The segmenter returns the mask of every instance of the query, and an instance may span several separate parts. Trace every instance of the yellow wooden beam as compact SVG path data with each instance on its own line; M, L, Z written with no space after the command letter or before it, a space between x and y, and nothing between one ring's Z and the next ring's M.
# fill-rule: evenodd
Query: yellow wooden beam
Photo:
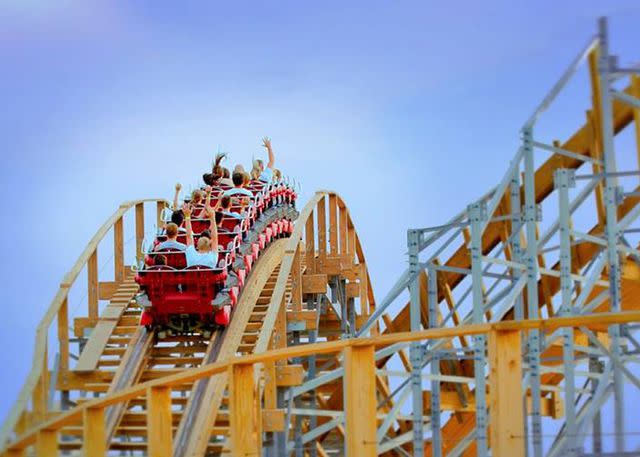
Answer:
M137 259L141 258L142 246L145 234L144 219L144 203L140 202L135 205L135 221L136 243L136 257Z
M84 409L83 420L83 457L104 457L107 451L107 447L105 429L105 409L101 407L92 407Z
M260 455L262 446L261 437L261 418L260 405L256 398L256 388L254 384L254 369L252 364L233 364L229 369L229 420L231 444L231 452L233 457L244 457Z
M124 278L124 244L123 221L123 217L118 218L113 227L114 231L114 274L115 282L118 283L122 282Z
M276 368L276 376L277 386L282 387L291 387L301 385L304 380L305 373L302 365L278 365Z
M302 294L323 294L327 292L327 274L306 274L302 276Z
M94 321L98 320L98 254L97 248L90 257L87 265L88 309L88 316L90 320Z
M36 442L36 456L45 456L49 457L58 455L58 443L57 441L58 431L44 429L38 432Z
M344 351L345 370L343 390L345 399L344 401L346 433L346 457L377 457L377 451L376 428L377 424L375 420L376 414L375 359L374 360L375 349L374 345L347 347Z
M150 388L147 392L147 416L148 438L148 453L149 457L171 457L172 453L172 422L171 399L171 387L158 386Z
M523 408L521 340L521 333L517 331L490 331L488 349L490 366L489 383L492 394L490 398L490 439L493 455L499 456L520 457L525 457L524 413Z
M264 409L262 412L262 426L264 432L278 432L285 431L285 409Z

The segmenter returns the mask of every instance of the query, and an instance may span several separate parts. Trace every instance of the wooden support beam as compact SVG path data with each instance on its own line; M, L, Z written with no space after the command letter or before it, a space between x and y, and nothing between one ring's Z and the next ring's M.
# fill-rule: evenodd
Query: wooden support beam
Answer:
M285 421L285 409L264 409L262 412L262 426L264 432L280 432L286 430Z
M58 455L58 432L55 430L51 430L43 429L37 433L36 446L36 456L40 457L41 456L52 457Z
M345 369L343 390L345 399L346 451L347 457L377 457L376 422L376 403L374 345L354 346L346 348L344 352Z
M634 129L636 142L637 162L638 167L640 168L640 109L634 108L633 112L634 124ZM640 76L634 75L631 78L631 83L637 97L640 95Z
M49 380L48 363L48 346L45 342L44 350L40 357L41 357L42 369L39 377L33 392L32 398L33 412L32 420L37 424L45 421L47 417Z
M57 314L57 326L59 346L60 356L60 364L59 366L61 374L64 376L69 369L69 359L70 355L69 348L69 331L68 308L68 297L64 297Z
M87 263L87 271L88 303L88 317L93 322L97 321L98 317L98 264L98 253L96 248L90 257Z
M294 255L291 269L292 289L292 296L291 300L293 311L302 311L302 306L303 292L302 275L301 254L300 245L298 244Z
M329 235L330 255L337 255L339 246L338 234L337 197L334 193L329 196Z
M326 274L306 274L302 276L302 294L323 294L327 293L327 288L328 280Z
M348 247L348 216L348 210L344 205L339 208L339 236L340 250L340 254L346 254L349 252ZM353 251L355 252L355 248Z
M24 449L8 449L4 455L6 457L25 457L26 454Z
M149 457L171 457L173 448L172 439L172 421L171 398L171 387L159 386L157 387L151 387L147 392L147 416L148 438L148 453Z
M118 218L113 227L114 233L114 277L116 283L121 283L124 278L124 244L123 221L123 217Z
M105 408L97 407L95 408L88 408L84 410L83 417L83 457L105 457L107 451L107 447L105 429Z
M317 226L317 232L318 244L317 248L318 252L316 271L323 271L325 260L326 262L327 250L327 242L326 238L327 234L326 225L326 198L322 197L319 201L316 208Z
M135 205L135 222L136 244L136 259L140 259L142 254L142 245L144 238L145 231L144 222L144 203L140 202Z
M254 367L250 364L233 364L229 369L229 420L231 444L231 452L233 457L240 457L257 456L261 454L262 447L261 432L261 424L262 414L260 410L260 402L256 400L256 388L254 384Z
M305 230L305 234L306 270L309 274L315 272L315 234L314 215L315 214L311 213L308 218L306 224Z
M162 215L162 213L165 207L165 203L162 201L158 201L156 204L156 218L157 228L159 228L163 226Z
M489 335L489 343L488 347L490 368L489 381L491 391L490 404L490 440L492 448L492 454L498 456L525 457L524 423L521 350L521 335L519 331L492 331Z
M113 281L103 281L98 284L98 291L99 300L111 300L111 299L118 289L118 285Z
M276 370L276 374L277 386L282 387L289 387L301 385L304 380L305 373L302 365L297 364L295 365L281 365L277 366Z

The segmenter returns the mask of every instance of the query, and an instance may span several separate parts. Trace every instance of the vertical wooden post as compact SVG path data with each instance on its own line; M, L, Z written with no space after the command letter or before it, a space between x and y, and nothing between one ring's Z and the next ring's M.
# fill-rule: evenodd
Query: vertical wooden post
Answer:
M337 255L339 246L338 233L337 206L337 197L334 193L329 196L329 235L330 255Z
M229 369L229 420L231 443L231 452L233 457L244 457L261 455L262 445L261 414L260 402L256 400L256 391L254 383L254 369L252 364L234 364Z
M48 395L48 350L47 343L45 343L43 353L39 356L41 357L42 369L33 393L32 401L33 405L33 418L35 425L46 420Z
M327 233L326 228L326 198L323 196L318 203L316 208L317 222L318 253L317 267L316 270L320 272L324 272L324 266L326 258L327 246L327 242L326 237Z
M346 207L343 203L339 210L339 232L340 254L344 255L349 252L348 247L348 241L347 237L348 229L348 212Z
M87 266L88 310L88 316L93 325L97 322L99 313L98 306L99 297L98 288L98 252L96 248L88 260Z
M135 225L136 239L136 259L141 258L142 246L143 241L145 232L144 221L144 203L136 203L135 209L135 213L136 221Z
M490 440L492 448L492 454L498 456L525 457L524 422L521 353L521 337L519 331L510 330L508 331L491 331L489 335L489 342L488 346L490 369L489 379L490 387Z
M292 283L292 299L291 297L293 311L298 312L302 310L302 300L303 296L302 291L302 283L301 260L300 246L298 245L294 254L292 267L291 271Z
M171 387L159 386L157 387L151 387L147 392L147 405L148 453L149 457L171 457L173 448L172 439L172 421L171 398Z
M161 201L157 201L156 206L157 227L159 229L161 228L163 224L162 215L165 205L165 203Z
M114 273L116 285L122 282L124 278L124 246L123 221L123 217L120 217L114 225Z
M346 439L346 457L377 457L376 429L377 425L376 415L375 374L374 345L366 346L351 346L344 350L345 369L344 382Z
M311 213L308 218L306 223L305 232L305 242L306 264L306 271L309 273L315 273L315 234L314 215L315 214Z
M635 132L636 144L637 155L638 161L637 163L640 168L640 109L634 107L633 111ZM640 76L634 75L631 78L632 88L634 92L634 97L640 97Z
M105 457L107 450L105 427L105 419L104 408L85 408L83 415L83 457Z
M69 370L69 336L68 305L68 297L65 297L59 309L57 316L57 326L60 355L60 366L59 364L60 372L63 374Z
M53 457L58 455L58 440L57 436L58 434L56 430L49 430L43 429L37 433L36 446L36 456L41 457L39 456Z

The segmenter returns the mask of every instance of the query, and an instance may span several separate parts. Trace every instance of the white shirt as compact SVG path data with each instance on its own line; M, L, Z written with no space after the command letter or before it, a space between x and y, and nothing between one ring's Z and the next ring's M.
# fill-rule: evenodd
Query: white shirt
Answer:
M205 253L199 253L192 244L186 248L185 252L187 267L195 265L200 265L215 269L217 264L218 258L218 253L213 251Z

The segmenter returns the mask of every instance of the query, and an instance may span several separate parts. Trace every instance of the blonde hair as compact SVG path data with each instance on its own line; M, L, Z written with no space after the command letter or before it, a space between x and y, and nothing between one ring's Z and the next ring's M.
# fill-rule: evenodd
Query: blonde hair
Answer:
M233 173L244 173L245 171L245 170L243 166L244 165L238 164L234 167Z
M192 192L192 200L194 203L198 203L204 198L204 194L201 190L197 189Z
M282 179L282 175L280 170L278 169L274 169L273 172L274 180L279 181Z
M198 239L197 246L197 250L199 251L203 251L207 252L211 250L211 242L209 238L202 236Z
M253 161L251 173L251 177L254 181L255 180L259 179L264 167L262 160L258 159L257 159Z
M252 178L249 174L245 172L244 174L243 172L244 178L243 186L247 186L250 182Z

